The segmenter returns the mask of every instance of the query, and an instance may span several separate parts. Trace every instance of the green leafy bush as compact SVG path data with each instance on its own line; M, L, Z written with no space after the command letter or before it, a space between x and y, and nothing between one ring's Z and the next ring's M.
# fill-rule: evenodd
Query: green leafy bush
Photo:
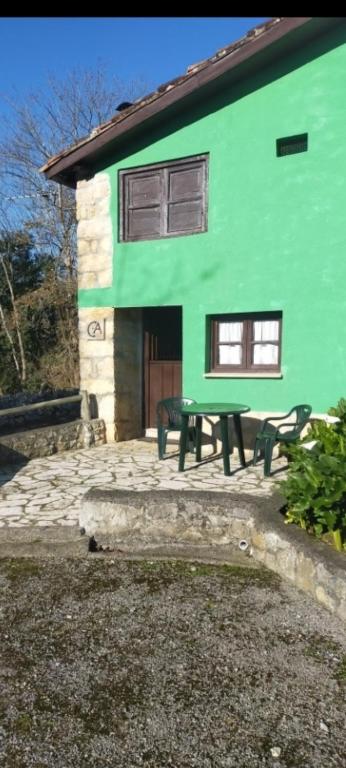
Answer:
M346 399L341 399L336 407L329 410L329 415L341 419L336 423L327 423L323 421L316 421L312 424L308 435L297 444L285 447L285 452L289 460L287 479L279 485L287 501L286 523L294 523L318 536L328 532L331 533L337 550L342 548L342 542L346 537ZM309 449L303 446L310 443Z

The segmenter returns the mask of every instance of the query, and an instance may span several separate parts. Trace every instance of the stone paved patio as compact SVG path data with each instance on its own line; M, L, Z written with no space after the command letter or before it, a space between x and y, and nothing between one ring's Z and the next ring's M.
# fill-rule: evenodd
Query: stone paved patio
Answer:
M230 489L263 497L271 493L276 481L283 478L286 460L282 458L273 462L273 477L264 479L262 460L255 468L250 465L245 469L240 467L236 449L231 458L232 477L224 477L221 457L211 459L205 458L201 465L196 465L192 454L187 454L185 472L178 474L178 458L175 446L169 446L172 456L162 461L157 460L157 444L139 440L103 445L93 449L84 449L32 460L22 467L2 467L0 471L0 527L46 526L74 526L78 524L80 506L83 497L89 488L99 486L103 488L130 488L135 490L170 489L226 491Z

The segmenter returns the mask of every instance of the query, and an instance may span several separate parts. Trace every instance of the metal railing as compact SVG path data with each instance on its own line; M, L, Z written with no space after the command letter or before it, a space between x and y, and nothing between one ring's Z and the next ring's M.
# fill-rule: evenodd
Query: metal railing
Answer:
M28 412L39 409L53 407L75 402L81 402L81 420L89 420L91 416L90 413L90 405L87 391L83 390L79 394L52 400L48 400L30 404L17 406L0 410L0 416L15 415Z

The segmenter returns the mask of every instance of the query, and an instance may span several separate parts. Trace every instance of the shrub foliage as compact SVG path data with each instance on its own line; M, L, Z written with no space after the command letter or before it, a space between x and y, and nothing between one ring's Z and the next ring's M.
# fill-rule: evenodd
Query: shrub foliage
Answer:
M279 485L287 501L286 522L298 524L302 528L319 536L325 533L332 533L335 545L339 550L342 546L342 542L346 537L346 399L341 399L336 407L329 409L329 415L338 418L339 422L331 423L320 420L313 423L307 436L297 444L285 447L285 453L289 460L287 479Z

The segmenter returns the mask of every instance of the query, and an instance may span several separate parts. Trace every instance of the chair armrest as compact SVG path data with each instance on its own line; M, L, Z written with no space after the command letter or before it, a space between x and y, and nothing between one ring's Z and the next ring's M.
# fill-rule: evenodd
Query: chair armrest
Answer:
M262 424L264 425L269 422L274 421L280 421L283 419L287 418L291 413L291 412L288 413L281 416L273 417L268 417L263 420Z
M277 428L277 431L280 431L281 428L286 427L293 427L298 428L301 426L303 427L304 425L303 423L302 425L295 423L297 422L291 423L287 422L287 423L280 424Z
M263 420L260 427L258 435L266 431L267 425L269 425L272 429L274 431L279 429L279 425L272 424L273 421L282 421L282 419L286 418L291 414L284 414L286 415L275 417L268 417Z

